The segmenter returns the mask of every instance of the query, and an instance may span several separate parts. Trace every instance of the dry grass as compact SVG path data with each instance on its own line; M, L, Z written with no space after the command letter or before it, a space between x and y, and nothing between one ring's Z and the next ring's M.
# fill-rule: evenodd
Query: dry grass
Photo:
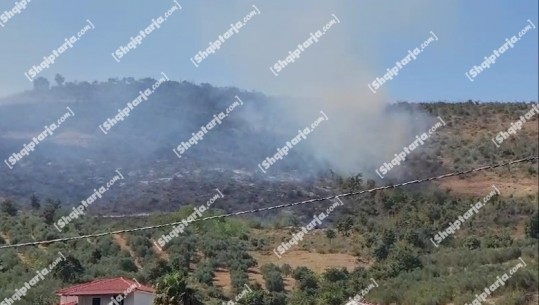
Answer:
M250 252L250 255L253 256L260 266L271 263L280 266L284 264L289 264L293 269L302 266L307 267L317 273L322 273L329 268L345 268L351 271L359 265L358 258L348 254L336 253L331 253L323 254L310 252L302 250L290 250L283 255L280 259L273 253Z
M537 175L530 176L525 169L528 167L521 166L518 171L513 169L509 176L506 171L500 170L479 173L476 175L462 179L457 177L442 180L437 184L444 189L450 189L454 192L461 195L484 196L492 184L496 185L500 190L502 197L525 197L529 195L537 195L539 190L537 182ZM463 146L473 150L476 146L476 139L484 138L489 139L501 131L505 131L510 127L512 123L518 119L518 116L498 113L488 118L484 117L472 120L468 117L463 117L456 115L452 116L454 127L440 130L440 134L447 138L458 139L464 143ZM507 149L512 150L510 146L512 141L517 138L524 140L531 145L538 145L537 141L539 134L539 121L536 115L534 118L523 125L523 128L502 143ZM451 150L445 151L442 146L442 155L440 159L445 167L449 168L453 168L455 163L453 159L455 151ZM502 149L494 147L494 143L487 143L492 145L494 149Z
M272 253L267 251L261 252L256 252L252 251L248 253L258 262L258 266L262 266L266 264L272 263L280 267L285 264L289 264L293 268L304 266L319 274L323 273L327 268L345 268L351 271L358 266L363 264L359 263L357 258L348 254L338 253L331 253L325 254L310 252L302 250L290 250L280 259ZM229 271L225 269L219 268L215 271L215 275L213 283L217 287L223 289L223 292L228 293L231 291L231 280ZM265 288L265 283L259 267L248 269L248 277L251 282L256 282ZM292 277L289 276L284 278L285 290L290 291L294 289L296 283Z
M522 177L518 174L511 177L501 177L495 172L483 172L464 179L457 177L452 177L438 182L439 186L444 189L450 189L455 193L462 195L467 195L479 197L484 197L493 190L492 185L495 185L500 191L500 196L505 198L512 197L524 197L537 195L539 188L537 182L537 177Z

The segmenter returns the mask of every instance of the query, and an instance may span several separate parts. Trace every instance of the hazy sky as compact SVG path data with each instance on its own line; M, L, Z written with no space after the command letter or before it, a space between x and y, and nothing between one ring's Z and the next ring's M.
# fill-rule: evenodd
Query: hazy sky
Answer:
M509 1L493 0L471 1L378 1L229 1L195 1L177 0L183 8L175 12L158 29L147 36L138 47L124 56L118 64L110 54L151 23L151 19L162 15L176 3L172 1L110 1L96 0L88 1L32 0L24 10L7 21L0 29L0 97L31 88L32 84L24 75L33 65L37 65L68 37L75 34L90 20L96 28L89 31L75 45L60 56L52 66L39 74L53 82L54 74L61 73L67 80L89 81L128 76L157 78L163 71L170 79L204 82L219 86L236 86L272 94L310 95L321 89L345 83L371 94L366 84L383 74L412 49L418 46L434 32L439 40L432 43L413 61L404 67L394 79L383 85L383 91L376 94L388 100L431 101L445 100L456 101L471 99L520 101L537 100L538 85L538 28L531 30L511 49L499 57L494 65L479 74L473 83L463 74L475 65L480 65L484 58L531 22L538 26L538 0ZM290 51L333 18L332 13L340 20L316 43L312 45L293 63L284 68L277 78L268 69L279 59L284 59ZM254 4L260 11L239 32L226 40L218 50L195 67L190 59L252 10ZM15 7L14 1L1 1L0 14Z

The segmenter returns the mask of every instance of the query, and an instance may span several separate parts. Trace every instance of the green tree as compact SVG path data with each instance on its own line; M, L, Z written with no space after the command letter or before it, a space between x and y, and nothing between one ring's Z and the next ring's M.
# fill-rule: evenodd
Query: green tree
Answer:
M187 280L187 276L185 273L176 272L165 275L159 282L156 287L156 297L154 301L154 305L203 305L194 289L188 287Z
M298 288L303 291L310 295L315 295L319 287L317 278L314 272L306 267L299 267L294 270L293 274L293 278L297 281Z
M101 251L97 248L93 250L90 255L90 263L95 264L101 259L102 255Z
M43 217L46 224L51 225L54 223L54 218L55 220L56 213L60 207L61 203L59 200L55 201L51 199L46 199L46 204L41 214L42 218Z
M343 235L348 237L349 235L350 237L350 231L354 223L353 219L351 216L347 216L339 220L336 226L338 231Z
M192 252L188 250L186 250L172 255L171 260L171 264L172 268L176 271L187 272L189 269L189 265L193 256Z
M287 265L286 263L281 266L282 273L286 276L289 276L292 272L292 268L288 263Z
M293 291L289 296L288 304L291 305L317 305L316 298L316 297L309 295L305 292L301 291Z
M207 262L200 266L195 270L194 276L197 280L198 281L205 284L209 286L213 286L213 279L215 275L214 273L214 269L212 266L212 262Z
M386 259L389 254L389 246L386 244L382 242L379 242L375 247L373 250L373 253L376 259L379 261Z
M53 276L65 283L77 283L81 278L85 271L85 269L82 265L78 259L70 255L68 255L65 259L58 264L53 271Z
M60 87L64 84L65 80L65 79L62 75L58 74L56 74L54 79L59 87Z
M333 230L329 229L325 231L326 236L329 240L331 246L331 242L336 236L336 232Z
M32 300L32 303L35 305L53 305L57 304L57 300L58 299L49 297L41 296L37 296L36 298Z
M127 258L125 258L120 260L119 267L121 270L129 272L136 272L138 271L138 267L136 265L133 261L134 260Z
M481 243L480 239L476 236L472 235L472 236L467 237L464 242L463 245L470 250L472 250L477 249L481 247Z
M256 290L251 293L248 294L239 300L238 300L237 304L246 305L267 305L266 301L265 303L266 292L262 290Z
M394 234L393 230L387 229L383 231L382 238L383 243L387 245L389 247L393 245L395 243L396 239L395 232Z
M41 206L39 199L35 196L35 194L34 193L31 198L31 205L32 209L37 210L39 210Z
M46 78L42 77L39 77L33 80L33 86L35 91L44 91L49 90L50 86L50 84L48 80Z
M247 275L245 271L233 269L230 273L231 275L231 284L234 289L239 289L249 282L249 280Z
M166 261L159 259L157 263L149 268L148 275L148 279L150 282L154 282L164 275L169 273L173 271Z
M324 280L330 283L335 283L341 281L345 281L348 279L349 273L346 268L339 269L335 268L328 268L322 276Z
M402 272L407 272L413 270L417 268L422 268L423 266L418 254L408 247L402 246L393 251L391 256L388 261L389 263L387 267L389 271L389 276L395 276Z
M273 270L263 275L265 282L266 288L271 292L283 292L284 290L284 283L282 275L278 272Z
M15 204L10 200L4 200L0 205L0 211L10 216L16 216L18 211L18 210Z
M539 212L537 209L532 215L530 219L526 224L525 230L527 238L528 237L538 239L539 237Z

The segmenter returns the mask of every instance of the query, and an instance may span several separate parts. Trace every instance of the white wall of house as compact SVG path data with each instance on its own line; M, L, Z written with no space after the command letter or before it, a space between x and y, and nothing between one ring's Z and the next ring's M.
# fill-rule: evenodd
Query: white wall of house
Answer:
M111 299L111 297L115 297L116 295L99 295L95 296L80 296L78 305L92 305L92 302L93 298L100 298L101 302L100 301L100 305L108 305L110 304L115 305L115 304ZM124 305L151 305L151 303L136 303L134 293L130 293L124 300Z
M70 303L71 302L78 301L78 297L76 296L61 296L60 299L60 303L61 305Z
M155 295L151 293L139 291L135 291L134 294L135 304L133 305L152 305L155 298Z

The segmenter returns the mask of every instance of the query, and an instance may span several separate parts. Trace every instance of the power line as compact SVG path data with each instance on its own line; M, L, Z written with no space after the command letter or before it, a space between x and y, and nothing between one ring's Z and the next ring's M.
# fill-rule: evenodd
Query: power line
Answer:
M414 180L392 185L384 186L356 192L351 192L325 197L267 207L242 211L196 219L193 222L205 221L261 212L290 207L298 205L323 201L337 198L353 196L382 190L395 188L413 184L417 184L430 181L438 180L450 177L463 175L480 171L487 170L519 163L533 161L537 160L539 157L529 157L503 163L475 168L473 169L457 172L421 179ZM113 231L70 237L61 238L44 241L39 241L0 246L0 249L15 248L31 246L76 240L132 232L155 229L177 225L183 223L180 221L171 223Z

